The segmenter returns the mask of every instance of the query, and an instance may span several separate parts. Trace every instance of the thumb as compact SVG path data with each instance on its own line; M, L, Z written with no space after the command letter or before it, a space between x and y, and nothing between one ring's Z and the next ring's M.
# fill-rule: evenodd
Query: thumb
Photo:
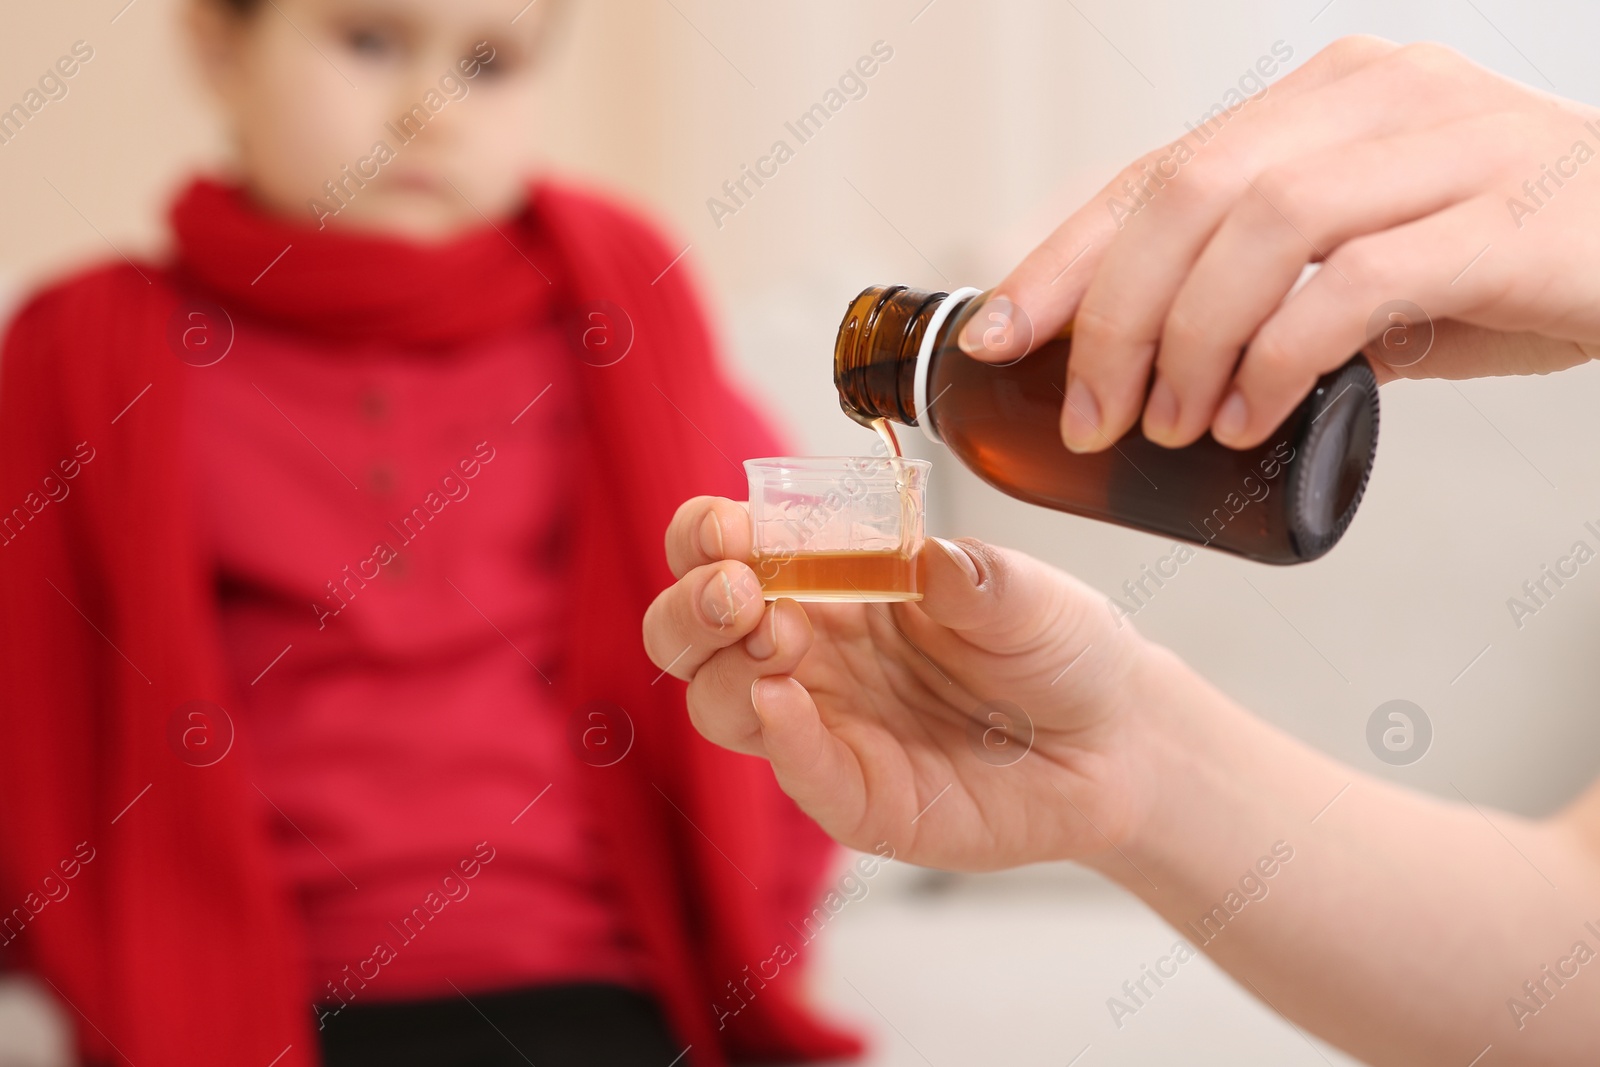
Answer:
M966 537L952 541L930 537L927 548L918 554L921 584L924 595L918 606L931 621L959 633L972 644L993 652L1011 652L1027 648L1041 641L1070 641L1077 630L1088 639L1087 628L1094 625L1094 610L1104 615L1103 598L1072 577L1029 556Z

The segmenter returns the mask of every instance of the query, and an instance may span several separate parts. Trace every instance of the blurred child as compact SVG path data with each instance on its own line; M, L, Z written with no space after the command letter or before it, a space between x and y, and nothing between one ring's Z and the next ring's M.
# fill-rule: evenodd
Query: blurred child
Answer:
M528 183L524 139L551 0L194 0L189 14L202 68L231 126L238 173L191 183L172 207L173 254L163 263L114 262L50 287L27 304L9 330L0 381L0 659L6 697L0 747L0 951L43 977L71 1011L86 1061L187 1065L708 1064L846 1056L857 1046L802 1007L794 952L829 855L822 837L775 788L764 765L703 743L684 718L681 687L647 663L638 638L644 608L664 583L659 541L677 502L700 493L743 495L739 459L780 449L722 376L677 248L607 199L547 181Z

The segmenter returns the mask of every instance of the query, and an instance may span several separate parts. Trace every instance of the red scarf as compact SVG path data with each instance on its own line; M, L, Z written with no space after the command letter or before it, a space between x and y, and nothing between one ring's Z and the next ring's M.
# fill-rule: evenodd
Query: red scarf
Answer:
M66 1001L87 1060L178 1067L315 1065L319 1055L297 921L270 862L265 808L237 757L199 768L177 759L168 728L178 706L197 698L232 707L232 684L223 667L210 565L200 540L182 449L187 366L168 345L175 314L196 297L222 305L232 316L318 336L439 348L558 309L583 330L583 311L605 300L632 319L633 346L619 363L578 368L587 439L573 443L584 497L576 512L566 705L604 698L625 708L637 733L630 753L613 767L586 769L625 908L652 961L654 990L694 1065L718 1065L730 1058L811 1059L854 1054L860 1046L801 1007L794 964L769 981L749 977L811 908L829 846L774 785L765 764L708 745L688 725L681 684L659 675L641 650L640 622L651 597L668 583L660 537L678 503L701 492L742 496L741 459L778 451L770 434L722 377L683 262L645 224L607 203L568 188L537 186L523 216L437 246L315 229L261 216L237 190L200 181L181 197L172 215L180 252L173 267L118 263L77 277L34 298L15 319L0 366L0 844L0 940Z

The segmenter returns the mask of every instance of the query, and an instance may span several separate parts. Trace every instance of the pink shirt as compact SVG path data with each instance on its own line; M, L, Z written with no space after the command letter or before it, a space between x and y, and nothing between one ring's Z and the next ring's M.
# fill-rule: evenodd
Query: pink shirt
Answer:
M603 877L567 719L552 683L561 671L570 466L562 458L579 431L571 356L555 324L443 352L337 347L244 321L226 358L191 375L192 454L216 559L226 650L245 703L235 713L256 788L276 807L275 847L308 925L313 996L325 1011L344 1002L439 996L549 981L596 979L638 984L643 967Z

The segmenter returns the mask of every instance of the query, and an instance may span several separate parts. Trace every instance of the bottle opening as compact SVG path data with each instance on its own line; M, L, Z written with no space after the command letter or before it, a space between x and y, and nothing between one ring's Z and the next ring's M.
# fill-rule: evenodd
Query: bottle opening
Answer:
M836 338L834 361L834 380L844 412L857 423L870 427L874 419L883 418L908 426L917 426L915 393L917 358L931 316L948 294L899 286L872 286L862 291L849 305Z

